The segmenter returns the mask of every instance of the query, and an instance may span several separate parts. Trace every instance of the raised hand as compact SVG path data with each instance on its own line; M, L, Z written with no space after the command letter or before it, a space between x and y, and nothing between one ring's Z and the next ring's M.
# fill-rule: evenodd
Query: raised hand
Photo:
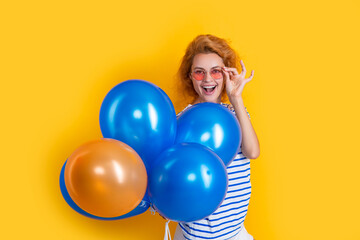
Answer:
M247 78L245 78L246 74L246 69L244 64L242 60L240 62L242 69L241 73L239 74L236 68L223 67L223 70L225 75L226 87L226 91L229 98L230 102L235 99L241 97L242 92L244 88L245 84L252 80L252 79L254 75L254 70L251 71L251 75Z

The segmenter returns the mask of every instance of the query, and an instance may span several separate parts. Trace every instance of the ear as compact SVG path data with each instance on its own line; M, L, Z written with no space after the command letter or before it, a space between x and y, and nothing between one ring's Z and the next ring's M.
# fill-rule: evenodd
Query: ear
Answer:
M192 80L191 76L191 72L188 73L188 77L191 81Z

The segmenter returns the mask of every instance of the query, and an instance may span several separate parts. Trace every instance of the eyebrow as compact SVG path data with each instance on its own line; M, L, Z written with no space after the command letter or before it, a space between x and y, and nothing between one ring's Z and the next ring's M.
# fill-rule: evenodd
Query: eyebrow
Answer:
M194 69L199 69L206 70L204 68L200 67L194 67ZM215 66L210 69L219 68L223 68L220 66Z

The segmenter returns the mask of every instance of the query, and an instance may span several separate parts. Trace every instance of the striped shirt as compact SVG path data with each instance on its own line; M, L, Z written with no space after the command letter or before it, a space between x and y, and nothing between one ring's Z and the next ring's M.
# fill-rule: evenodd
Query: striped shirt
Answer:
M247 214L248 206L251 194L250 169L250 160L243 155L240 148L240 150L231 163L227 166L228 182L228 189L224 200L218 209L211 215L201 220L189 223L179 223L185 239L193 240L198 239L224 240L234 238L242 229L245 218ZM231 105L222 103L220 104L226 107L235 114L235 112ZM183 111L178 114L179 115L191 105L188 105ZM249 112L248 115L250 119Z

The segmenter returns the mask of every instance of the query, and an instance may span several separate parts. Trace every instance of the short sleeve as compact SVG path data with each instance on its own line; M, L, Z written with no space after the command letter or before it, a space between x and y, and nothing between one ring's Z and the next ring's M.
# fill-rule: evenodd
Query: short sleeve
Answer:
M235 110L231 104L223 104L222 102L222 105L229 109L229 110L235 114L236 114L235 111ZM248 113L246 106L245 108L246 112L249 118L250 120L251 118L249 112Z

